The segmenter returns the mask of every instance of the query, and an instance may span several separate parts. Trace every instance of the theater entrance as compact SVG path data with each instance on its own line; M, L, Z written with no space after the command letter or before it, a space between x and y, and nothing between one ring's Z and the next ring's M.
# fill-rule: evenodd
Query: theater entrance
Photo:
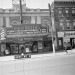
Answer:
M16 54L14 53L19 53L18 50L19 52L18 45L19 44L11 43L6 43L6 49L9 50L11 55Z

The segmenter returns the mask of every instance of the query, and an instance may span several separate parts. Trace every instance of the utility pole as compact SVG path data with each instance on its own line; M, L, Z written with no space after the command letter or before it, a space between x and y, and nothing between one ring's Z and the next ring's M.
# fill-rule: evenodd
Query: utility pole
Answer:
M23 23L22 14L22 5L21 0L19 0L20 8L20 19L21 25Z
M55 53L55 49L54 42L53 30L52 20L51 15L51 8L50 4L48 4L49 10L50 18L51 30L52 41L53 53Z

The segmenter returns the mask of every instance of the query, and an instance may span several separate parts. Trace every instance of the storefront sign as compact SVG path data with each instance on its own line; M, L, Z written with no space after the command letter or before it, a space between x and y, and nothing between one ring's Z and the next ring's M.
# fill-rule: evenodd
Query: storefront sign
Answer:
M58 32L58 37L63 37L64 36L64 32Z
M64 37L70 37L68 38L72 37L75 37L75 31L66 31L68 32L64 32Z
M66 37L70 38L71 37L75 37L75 31L65 31L61 32L58 32L58 37Z

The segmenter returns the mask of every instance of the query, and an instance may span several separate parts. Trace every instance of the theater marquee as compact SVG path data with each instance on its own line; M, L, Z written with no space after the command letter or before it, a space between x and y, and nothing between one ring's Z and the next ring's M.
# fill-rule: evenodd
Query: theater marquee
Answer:
M6 29L7 38L8 37L13 36L11 37L15 36L13 37L17 36L19 37L22 36L33 36L34 34L38 36L40 33L40 35L48 33L48 31L47 27L44 27L40 25L25 25L21 26L16 26L9 28Z

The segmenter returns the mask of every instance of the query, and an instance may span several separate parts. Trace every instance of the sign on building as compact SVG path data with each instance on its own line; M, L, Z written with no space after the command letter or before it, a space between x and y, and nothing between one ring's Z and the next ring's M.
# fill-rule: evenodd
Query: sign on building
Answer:
M47 31L47 27L43 27L40 25L26 25L22 26L18 26L7 29L6 32L7 36L24 36L34 34L38 34L36 35L40 34L42 34L46 33L44 34L49 33Z
M4 40L5 38L5 32L4 28L1 28L0 31L0 40Z

